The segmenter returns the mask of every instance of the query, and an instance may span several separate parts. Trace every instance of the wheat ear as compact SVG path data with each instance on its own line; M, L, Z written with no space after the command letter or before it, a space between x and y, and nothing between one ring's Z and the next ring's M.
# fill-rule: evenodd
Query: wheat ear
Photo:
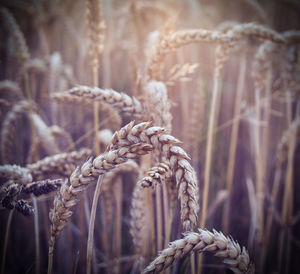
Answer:
M17 133L17 121L21 118L23 114L28 112L29 110L29 104L25 101L21 101L13 106L13 107L8 114L7 114L2 126L1 137L1 148L2 162L6 164L8 164L12 163L12 159L13 151L12 153L13 145L13 141Z
M99 101L108 104L112 106L120 112L126 115L129 115L134 118L141 120L142 117L144 117L144 111L141 102L134 97L130 97L130 96L124 93L120 93L111 89L102 89L95 87L79 86L74 88L70 90L66 93L77 97L90 99L94 101ZM61 96L65 97L65 93L56 93L54 96L55 99L57 99Z
M225 237L222 232L218 232L215 230L212 232L205 230L199 229L199 233L193 232L187 232L183 234L184 238L174 241L169 244L169 247L161 251L157 258L153 261L144 269L143 274L150 273L158 273L170 266L177 260L182 258L193 252L204 252L208 251L214 253L214 255L223 259L223 263L235 273L254 273L254 266L250 261L248 253L244 246L241 250L241 246L230 237Z
M57 174L61 174L66 176L70 176L70 175L75 168L77 164L83 161L91 156L91 149L83 148L78 151L75 151L67 153L61 153L54 155L46 157L42 159L35 163L27 165L27 167L35 180L42 176L53 173Z

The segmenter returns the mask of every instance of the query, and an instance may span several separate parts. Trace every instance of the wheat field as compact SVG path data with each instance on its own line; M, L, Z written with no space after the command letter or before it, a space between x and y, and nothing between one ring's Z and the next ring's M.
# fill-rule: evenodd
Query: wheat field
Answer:
M0 4L0 160L0 239L1 273L114 273L190 273L194 274L225 273L298 273L300 268L300 205L299 201L300 157L300 2L296 0L185 0L76 0L31 0L2 0Z

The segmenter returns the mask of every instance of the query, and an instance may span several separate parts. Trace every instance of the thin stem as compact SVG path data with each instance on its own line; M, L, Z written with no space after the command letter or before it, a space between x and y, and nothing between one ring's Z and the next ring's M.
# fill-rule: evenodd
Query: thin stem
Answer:
M34 197L32 197L33 204L34 210L34 220L35 238L35 257L36 261L35 268L35 272L36 274L40 273L40 249L39 232L39 221L38 212L37 199Z
M227 168L226 183L226 189L228 192L229 197L226 202L223 214L223 231L228 234L229 224L230 202L230 197L232 189L233 180L235 165L235 157L237 145L238 137L238 133L240 121L240 118L237 118L236 122L233 124L232 128L230 145L229 154L229 160ZM247 56L243 55L240 63L239 70L237 89L235 106L234 113L234 117L239 117L241 108L241 104L243 92L246 73L246 57Z
M94 231L96 212L97 206L100 193L101 186L103 181L103 176L99 176L94 194L93 201L92 205L91 212L89 227L88 241L87 250L87 262L86 273L89 274L91 273L91 263L93 251L94 239Z
M94 102L93 104L94 116L94 142L96 153L96 155L100 155L100 144L98 141L99 122L99 104L98 102ZM93 67L93 85L96 87L98 87L98 81L99 83L98 76L98 72L99 68L98 63L97 61L96 63Z
M3 248L3 252L1 264L1 274L4 274L5 272L5 266L7 250L9 234L12 220L14 210L11 210L9 213L7 222L6 227L5 238Z
M204 228L206 223L207 209L209 189L210 181L211 167L213 155L213 147L214 131L216 119L216 114L218 111L218 103L217 105L219 94L219 70L217 66L214 75L214 82L212 98L210 110L207 138L205 162L204 179L203 199L202 206L202 211L200 225L201 228ZM199 274L201 273L202 259L202 252L198 256L198 266L197 273Z
M122 236L122 180L120 176L116 180L114 184L114 192L116 204L116 212L114 222L114 249L113 253L114 255L114 259L117 259L116 263L117 265L116 269L119 270L116 272L120 273L120 268L119 259L121 256Z

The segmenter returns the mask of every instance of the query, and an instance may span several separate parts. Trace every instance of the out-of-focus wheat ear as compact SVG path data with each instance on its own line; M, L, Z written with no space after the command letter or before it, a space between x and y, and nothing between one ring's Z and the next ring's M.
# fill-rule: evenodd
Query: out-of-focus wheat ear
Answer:
M13 107L7 114L2 126L1 135L1 151L2 163L6 164L10 164L14 162L13 161L12 156L14 155L13 150L14 141L17 136L17 124L23 115L28 113L29 109L29 104L25 101L21 101L13 106Z
M145 91L146 101L149 106L148 107L151 111L150 118L153 123L158 126L164 127L169 134L172 129L172 116L170 112L170 107L171 109L170 103L168 98L167 89L163 82L153 81L149 81L145 87Z
M16 202L15 209L21 213L25 216L29 216L33 214L34 213L34 209L29 205L27 201L23 200L19 200Z
M0 91L2 99L7 97L2 95L4 94L2 93L6 92L9 99L9 100L16 101L23 100L24 98L23 94L20 87L19 87L18 83L14 82L10 80L4 80L0 81Z
M10 180L17 184L24 185L30 184L32 181L32 176L29 169L15 165L4 165L0 166L0 176L2 179L5 178L8 180Z
M270 67L270 61L272 58L272 56L277 48L275 44L269 41L266 41L259 47L257 51L253 62L252 71L252 76L254 80L254 86L258 91L262 92L265 90L266 86L265 79L267 75L268 70Z
M117 108L107 103L101 103L99 100L98 104L99 112L106 116L108 120L108 127L114 130L118 130L120 128L122 120ZM87 107L87 108L94 103L93 102L92 100L87 98L78 96L74 96L64 92L58 93L59 92L53 94L52 93L50 98L63 105L64 104L72 104L83 105Z
M103 50L104 34L104 30L105 26L102 13L102 0L86 0L86 24L89 40L89 52L91 56L92 65L93 71L93 84L96 88L99 84L99 62L98 58L99 58ZM94 114L94 144L97 156L100 154L100 146L97 136L99 128L99 107L98 102L94 102L94 108L93 106Z
M88 34L89 42L89 52L91 56L92 65L94 66L98 66L98 59L101 54L103 51L104 36L105 24L103 19L102 10L102 0L86 0L86 29Z
M201 135L203 135L204 121L205 102L206 100L204 90L204 84L202 80L198 78L197 82L197 86L196 90L192 94L192 102L190 112L190 118L188 121L188 134L189 152L192 157L192 162L194 167L199 167L199 146Z
M54 179L52 180L48 179L46 180L38 181L27 184L23 187L22 192L30 194L31 193L35 195L35 196L39 196L45 194L47 194L54 191L57 191L62 184L63 179Z
M7 29L13 40L15 48L17 57L21 64L24 64L30 57L30 56L26 42L23 34L18 24L12 14L6 8L2 7L1 6L0 13L2 18L7 28Z
M81 163L89 157L90 157L92 153L90 149L86 148L79 149L81 150L65 153L61 153L46 157L32 164L27 165L27 167L30 171L31 175L33 176L34 180L38 180L41 176L45 176L51 174L59 174L67 176L70 176L73 171L77 165Z
M130 232L134 246L134 251L137 256L135 268L136 267L136 273L140 273L144 267L145 259L147 252L150 240L150 235L149 226L147 221L149 213L147 211L147 207L145 207L146 201L146 193L142 186L138 182L134 188L132 196L130 212Z
M17 202L17 199L21 191L22 187L21 185L14 183L10 183L7 187L3 186L5 187L2 186L1 191L1 196L3 196L3 198L1 200L2 206L10 210L14 209Z
M286 43L286 41L282 35L271 29L265 26L254 23L247 23L243 24L238 24L234 26L228 31L226 32L229 37L232 38L229 40L239 40L247 38L255 38L257 39L270 41L275 43L278 44L282 45Z
M163 61L167 54L182 46L192 43L199 42L211 43L220 42L226 42L230 41L230 37L222 33L215 31L211 31L200 29L195 29L193 30L184 30L175 32L168 35L163 35L159 36L156 42L148 59L147 64L147 75L150 80L161 80L161 68Z
M211 231L199 229L199 233L193 232L187 232L183 234L184 238L169 243L169 247L161 251L154 261L153 261L146 267L142 273L159 273L170 266L179 259L183 258L193 252L212 252L216 257L220 257L227 268L231 269L235 273L255 273L254 265L250 261L249 255L245 247L241 248L239 244L230 237L225 237L222 232L218 232L215 230Z
M128 115L133 118L138 120L142 120L146 117L146 112L143 105L139 100L124 93L120 93L111 89L102 89L95 87L81 86L77 86L67 92L68 93L75 96L105 103L110 105L120 112L121 114ZM56 94L56 98L60 96L60 93Z

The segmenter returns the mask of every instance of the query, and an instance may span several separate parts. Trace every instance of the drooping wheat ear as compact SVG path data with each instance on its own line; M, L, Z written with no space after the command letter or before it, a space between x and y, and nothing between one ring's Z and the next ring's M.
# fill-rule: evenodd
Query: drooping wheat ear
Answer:
M300 31L298 30L293 30L291 31L287 31L283 33L282 34L287 44L296 44L300 42Z
M208 251L214 253L214 255L223 259L223 263L235 273L254 273L254 266L250 261L249 255L245 247L241 248L239 244L230 237L225 237L222 232L218 232L214 229L212 234L212 232L205 230L199 229L199 233L193 232L184 233L184 238L174 241L169 244L169 247L160 252L157 258L146 267L142 273L158 273L170 266L177 260L182 258L193 252L204 252Z
M161 184L164 182L165 178L170 178L171 176L170 167L170 163L167 161L159 163L158 164L152 167L151 168L147 173L147 176L143 177L139 182L139 184L143 187L150 187L158 185L156 184Z
M298 117L297 119L293 121L289 128L284 132L280 140L277 145L276 154L276 164L278 168L281 168L282 165L286 160L288 156L288 148L291 142L291 138L296 135L300 136L300 118Z
M222 42L229 42L230 38L226 35L215 31L211 31L202 29L197 29L193 30L184 30L175 32L169 35L164 36L160 36L153 49L150 59L147 64L147 70L148 78L154 80L161 80L160 73L161 69L160 67L164 59L167 54L184 45L197 42L204 42L211 43L224 41Z
M0 87L1 97L3 98L2 92L7 91L11 94L10 99L16 101L24 99L24 97L20 88L19 85L15 82L8 80L2 80L4 81L0 81Z
M297 49L296 45L290 44L285 46L282 60L283 66L283 70L282 74L284 85L284 89L286 92L291 91L295 85L295 73L297 70L297 66L298 64L296 55Z
M13 165L3 165L1 166L0 167L0 177L5 179L10 180L17 184L24 185L28 184L32 182L32 177L30 172L29 169L20 167L21 166Z
M149 227L147 219L149 213L147 211L147 207L144 206L147 204L146 192L141 185L137 183L134 188L132 196L130 212L130 232L134 246L134 252L138 257L136 262L136 266L140 272L144 267L144 258L147 252L147 248L148 246L147 241L149 234Z
M116 109L112 106L109 104L105 102L101 103L102 102L98 102L99 104L98 108L101 113L105 114L105 116L107 116L110 121L110 128L114 129L115 130L119 129L121 125L121 117L118 112L118 109ZM91 99L79 96L73 95L70 94L65 92L60 92L62 93L55 93L50 95L52 99L61 103L73 104L84 105L82 104L90 105L94 102Z
M88 35L89 41L89 53L91 57L92 65L94 66L98 66L98 59L101 54L103 51L104 34L105 24L103 19L102 10L102 1L100 0L86 0L86 27Z
M54 179L52 180L49 179L40 181L33 182L28 184L23 187L22 192L29 194L31 193L35 195L35 196L39 196L45 194L58 190L58 189L62 184L62 179Z
M120 93L111 89L102 89L95 87L82 86L78 86L73 88L74 89L69 90L67 94L70 94L77 97L90 99L94 101L99 101L110 105L116 109L121 113L140 120L144 117L144 110L141 102L134 97L130 97L130 96L124 93ZM61 96L65 96L64 93L57 93L54 98L56 99Z
M45 60L37 58L33 58L33 59L28 60L24 65L21 73L31 72L45 74L48 70Z
M24 64L30 57L30 56L26 42L24 36L12 14L5 8L1 6L0 13L5 24L8 30L10 35L12 36L14 45L15 47L15 52L21 64Z
M130 161L121 164L114 169L110 172L105 175L101 188L101 192L104 203L104 216L106 219L107 223L111 223L113 215L113 207L114 199L112 191L113 191L113 186L117 177L125 173L129 173L136 174L138 173L139 167L136 162L130 160Z
M287 91L291 91L295 92L295 91L299 90L297 82L297 76L299 72L297 57L297 45L300 41L300 31L288 31L283 33L283 35L286 40L287 45L285 45L283 52L283 61L282 59L283 67L283 72L282 72L285 88L283 88Z
M170 133L172 128L172 116L170 112L170 103L168 99L168 96L166 87L164 83L155 81L151 81L147 83L145 93L146 97L146 101L148 105L148 108L151 109L150 115L150 119L152 120L155 125L163 127L167 130L168 133Z
M66 153L62 153L51 156L46 157L35 163L27 165L27 167L30 171L34 179L38 179L42 176L48 175L52 173L59 174L66 176L70 176L74 169L75 169L76 165L90 157L92 153L90 149L84 148L77 151Z
M83 191L84 185L79 182L79 178L80 172L79 168L77 167L72 174L70 178L70 186L67 179L61 187L59 193L54 200L54 207L50 211L49 216L51 223L50 231L49 248L49 255L53 254L55 240L59 233L62 231L71 215L72 215L72 211L69 209L77 203L77 198L76 200L77 193ZM94 179L90 178L89 183ZM84 171L84 166L82 168Z
M263 40L267 40L278 44L282 44L286 43L286 42L283 36L275 31L265 26L254 23L248 23L244 24L239 24L234 26L234 27L227 31L227 35L233 40L240 40L244 38L255 38Z
M266 75L271 65L272 55L275 51L276 49L276 45L270 41L266 41L258 49L254 59L252 70L252 76L254 80L254 88L261 92L265 90L265 83Z
M27 201L23 200L18 200L18 197L22 190L23 186L19 184L13 183L10 181L8 185L9 186L3 187L1 188L0 193L1 202L2 206L10 210L14 209L14 208L22 214L26 216L32 215L34 212L33 208L29 205Z
M19 103L15 104L11 110L7 114L2 126L1 135L1 151L2 161L4 164L8 164L12 163L13 147L13 142L17 136L16 137L17 131L17 124L20 119L25 112L26 114L29 110L29 104L25 101L20 101Z

